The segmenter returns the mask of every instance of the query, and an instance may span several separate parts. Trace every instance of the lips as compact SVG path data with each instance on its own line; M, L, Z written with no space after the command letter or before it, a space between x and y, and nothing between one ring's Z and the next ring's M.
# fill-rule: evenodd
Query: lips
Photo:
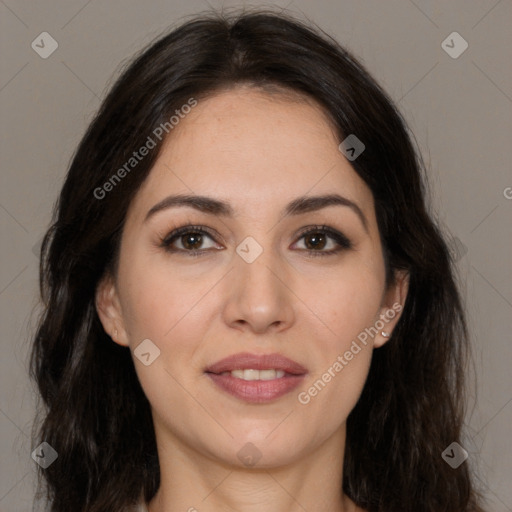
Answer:
M221 360L208 367L205 372L218 389L245 402L256 404L262 404L274 401L290 392L302 383L308 371L298 363L279 354L258 355L247 353L239 353ZM231 373L236 370L240 371L247 370L276 370L276 378L268 380L246 380L238 378Z
M307 369L298 363L286 357L276 353L260 355L247 353L238 353L221 360L208 367L205 371L208 373L220 374L224 372L229 372L235 370L243 370L248 369L261 370L270 369L281 370L290 375L303 375L307 373Z

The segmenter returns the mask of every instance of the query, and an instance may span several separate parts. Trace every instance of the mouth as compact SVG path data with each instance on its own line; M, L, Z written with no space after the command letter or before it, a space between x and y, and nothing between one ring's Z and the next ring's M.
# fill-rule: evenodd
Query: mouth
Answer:
M298 363L279 354L271 354L259 355L247 353L239 353L221 360L206 368L205 373L220 390L246 402L253 403L267 403L275 400L295 389L303 380L308 370Z

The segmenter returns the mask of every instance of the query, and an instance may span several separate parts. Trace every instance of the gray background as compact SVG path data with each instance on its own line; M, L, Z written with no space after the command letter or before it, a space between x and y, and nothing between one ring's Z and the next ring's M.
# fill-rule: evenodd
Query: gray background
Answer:
M476 380L469 387L470 402L464 446L486 492L491 512L512 511L512 445L509 438L512 413L511 359L512 304L511 245L512 174L510 168L512 89L511 50L512 2L508 0L438 1L403 0L385 1L288 0L284 2L244 4L283 7L316 23L357 54L395 100L411 126L429 168L433 209L443 228L451 234L466 302L474 352ZM179 22L182 16L214 7L245 5L241 2L169 1L137 2L133 0L48 1L0 0L2 55L0 85L1 143L0 234L1 248L0 285L2 352L0 372L0 511L30 511L34 487L35 464L31 458L30 428L34 410L34 392L27 376L27 354L37 312L38 261L34 253L49 222L51 210L74 149L123 62L162 31ZM51 56L43 60L30 46L43 31L50 33L60 46ZM455 30L470 44L466 51L454 60L440 45Z

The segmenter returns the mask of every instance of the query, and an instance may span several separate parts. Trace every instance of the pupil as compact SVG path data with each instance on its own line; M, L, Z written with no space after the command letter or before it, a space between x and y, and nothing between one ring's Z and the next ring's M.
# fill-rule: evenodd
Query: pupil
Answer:
M317 233L315 234L309 235L306 239L306 243L309 249L310 248L318 248L319 246L323 246L321 247L322 249L325 242L325 238L323 234ZM313 243L312 244L307 242L307 240L313 241Z
M186 243L183 243L184 247L187 248L192 249L196 249L199 244L200 247L201 241L201 235L199 234L187 234L182 237L182 243L184 239ZM190 240L193 240L192 243L189 243Z

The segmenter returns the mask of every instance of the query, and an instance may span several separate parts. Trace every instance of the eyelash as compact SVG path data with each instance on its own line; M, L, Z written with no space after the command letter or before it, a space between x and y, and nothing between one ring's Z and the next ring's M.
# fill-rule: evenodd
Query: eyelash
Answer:
M197 257L206 254L210 249L189 250L172 248L171 245L174 240L185 234L195 234L206 235L213 240L214 236L204 226L191 225L187 225L173 230L166 236L160 239L160 246L170 253L185 253L189 257ZM352 244L346 236L339 232L325 225L319 225L310 227L300 233L299 240L311 234L323 234L327 235L331 238L338 244L337 248L326 251L306 249L305 250L310 256L317 257L321 257L334 255L344 250L352 249Z

